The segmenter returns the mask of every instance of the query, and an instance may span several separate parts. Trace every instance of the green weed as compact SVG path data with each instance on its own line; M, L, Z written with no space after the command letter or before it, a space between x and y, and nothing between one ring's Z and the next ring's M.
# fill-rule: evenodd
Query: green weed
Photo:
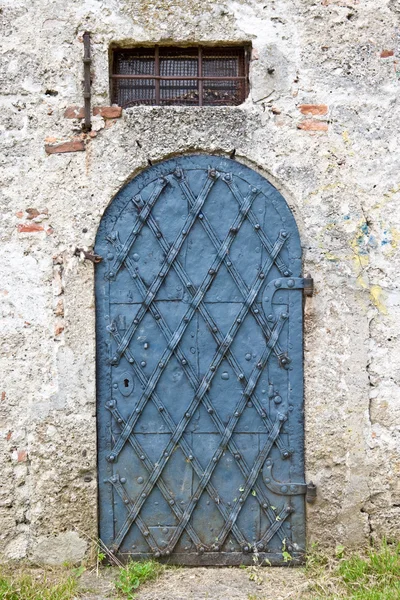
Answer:
M120 568L116 583L115 584L119 593L125 595L128 600L133 600L136 596L136 591L141 584L156 579L164 569L162 565L154 561L136 562L131 561L125 566Z

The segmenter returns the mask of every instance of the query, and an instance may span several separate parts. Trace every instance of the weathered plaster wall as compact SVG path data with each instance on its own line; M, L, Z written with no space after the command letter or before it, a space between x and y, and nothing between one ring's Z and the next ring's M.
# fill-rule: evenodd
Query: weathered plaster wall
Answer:
M318 501L308 512L308 536L322 545L361 545L373 537L400 535L399 279L400 202L398 66L400 5L397 0L279 0L275 1L113 0L2 0L0 20L3 30L1 40L2 95L0 99L2 142L0 165L3 188L0 259L1 339L0 439L0 551L3 557L57 562L80 559L97 533L93 267L73 256L76 246L92 247L102 212L122 185L151 161L191 150L225 154L236 148L236 158L263 172L285 194L299 224L304 250L304 270L315 276L316 294L307 304L305 365L306 375L306 444L307 476L318 484ZM127 110L118 121L95 117L92 136L81 136L81 121L63 117L67 106L82 105L82 32L92 31L94 105L109 105L108 50L111 43L249 41L253 46L250 99L240 108L139 108ZM72 140L85 151L48 155L44 149ZM319 105L309 115L303 104Z

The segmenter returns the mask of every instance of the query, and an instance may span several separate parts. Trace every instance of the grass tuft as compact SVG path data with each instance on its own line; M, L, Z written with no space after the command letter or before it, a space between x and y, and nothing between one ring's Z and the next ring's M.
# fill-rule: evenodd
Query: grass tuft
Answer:
M0 600L71 600L75 595L77 588L77 579L70 575L66 575L56 582L50 582L45 573L35 577L29 574L21 574L17 572L17 574L0 573Z
M341 599L356 600L400 600L400 544L389 544L385 541L379 546L373 547L363 554L350 554L346 556L345 548L341 547L335 559L331 559L325 556L315 547L307 559L306 572L312 584L311 586L316 593L315 600L337 600Z
M160 574L164 571L165 567L156 561L148 560L150 561L136 562L132 561L128 562L126 566L120 568L115 586L119 593L125 596L129 600L134 600L136 597L136 592L140 585L148 581L151 581L158 578Z

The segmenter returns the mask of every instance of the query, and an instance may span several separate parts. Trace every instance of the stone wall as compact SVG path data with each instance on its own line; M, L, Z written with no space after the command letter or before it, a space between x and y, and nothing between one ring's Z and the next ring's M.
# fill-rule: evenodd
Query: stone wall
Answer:
M400 535L400 416L398 384L400 376L400 296L398 283L400 227L399 133L398 66L400 5L398 0L244 0L215 2L211 0L68 0L3 0L0 14L2 87L0 102L2 138L1 161L2 194L0 263L1 337L0 438L0 552L4 558L25 558L56 563L81 558L97 535L95 362L93 266L74 255L76 247L92 247L102 213L121 187L148 164L178 154L194 151L227 155L236 148L236 158L262 173L285 195L299 225L304 251L304 272L314 275L315 296L307 300L305 329L306 431L307 478L318 483L318 501L308 509L308 538L330 548L338 543L356 547L376 538ZM251 93L246 103L236 108L137 108L110 112L108 68L110 44L251 42ZM82 89L83 31L92 32L93 105L97 107L91 134L82 133Z

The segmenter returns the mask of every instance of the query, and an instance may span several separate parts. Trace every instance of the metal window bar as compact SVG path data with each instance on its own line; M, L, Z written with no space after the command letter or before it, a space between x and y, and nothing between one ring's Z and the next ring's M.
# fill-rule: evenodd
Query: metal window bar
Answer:
M113 72L111 76L112 101L124 108L139 105L184 105L189 106L218 105L238 105L244 101L248 93L248 67L249 53L246 47L221 47L217 48L201 47L178 48L174 47L157 47L151 48L137 48L126 50L115 50L113 57Z

